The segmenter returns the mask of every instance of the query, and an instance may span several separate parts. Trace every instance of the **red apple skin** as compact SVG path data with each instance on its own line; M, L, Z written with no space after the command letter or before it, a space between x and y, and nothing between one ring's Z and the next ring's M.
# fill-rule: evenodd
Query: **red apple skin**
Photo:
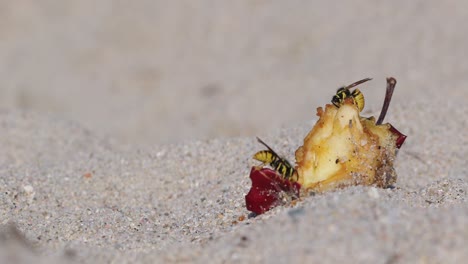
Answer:
M277 172L271 169L259 167L252 167L250 175L252 185L249 193L245 196L247 209L258 215L263 213L277 206L285 203L282 197L288 196L294 199L299 197L301 187L299 183L290 181L284 178Z
M396 144L396 148L399 150L405 141L407 137L407 136L398 131L397 129L390 124L390 130L393 134L397 135Z

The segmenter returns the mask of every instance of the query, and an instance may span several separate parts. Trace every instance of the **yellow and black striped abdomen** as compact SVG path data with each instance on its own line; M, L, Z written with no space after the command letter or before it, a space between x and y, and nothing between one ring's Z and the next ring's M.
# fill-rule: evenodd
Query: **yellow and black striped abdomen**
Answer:
M364 95L362 93L359 89L355 89L351 94L354 100L354 102L357 106L360 112L364 109L365 103Z
M264 150L256 152L253 157L256 161L257 160L266 164L270 164L274 162L277 158L278 157L268 150Z
M294 168L287 160L282 158L278 156L273 152L269 150L263 150L256 153L255 153L253 157L254 159L269 165L276 171L278 172L284 177L289 179L290 178L294 175L296 175L296 172Z

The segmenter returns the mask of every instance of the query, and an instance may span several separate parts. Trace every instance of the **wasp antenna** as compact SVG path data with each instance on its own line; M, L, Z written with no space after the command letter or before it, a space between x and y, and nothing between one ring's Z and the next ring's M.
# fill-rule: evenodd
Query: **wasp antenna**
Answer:
M349 89L365 82L372 80L372 78L366 78L361 80L360 80L353 83L345 87L347 89Z
M268 145L263 141L257 136L258 137L256 137L258 142L266 146Z
M388 79L387 77L387 82L386 93L383 105L378 119L376 123L376 125L381 125L386 115L393 93L395 87L397 82L395 78L391 77L389 77Z

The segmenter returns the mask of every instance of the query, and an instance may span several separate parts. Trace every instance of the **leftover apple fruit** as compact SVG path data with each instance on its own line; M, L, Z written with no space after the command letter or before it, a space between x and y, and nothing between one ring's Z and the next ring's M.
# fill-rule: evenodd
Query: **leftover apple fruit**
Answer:
M252 186L246 197L246 206L248 210L257 214L261 214L279 205L289 204L293 201L309 193L319 193L353 185L373 185L384 188L390 187L396 182L397 176L393 165L398 151L404 142L406 137L390 124L382 124L390 102L396 82L395 78L387 78L387 87L385 99L378 121L373 117L362 117L360 113L364 106L364 95L357 89L349 89L372 79L366 78L350 85L339 88L332 99L332 103L316 109L319 119L304 139L303 144L295 153L296 163L294 167L285 158L281 157L265 143L258 139L267 149L258 152L254 155L254 159L261 161L262 165L253 167L250 174Z

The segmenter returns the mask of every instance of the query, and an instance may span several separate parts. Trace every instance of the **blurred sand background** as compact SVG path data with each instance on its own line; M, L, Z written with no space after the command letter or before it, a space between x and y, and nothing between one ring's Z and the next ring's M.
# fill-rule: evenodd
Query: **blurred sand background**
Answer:
M207 1L23 1L0 1L0 225L0 260L27 263L31 260L66 262L229 262L326 263L349 260L363 263L460 263L467 259L468 229L467 184L468 100L468 3L464 1ZM307 199L294 208L278 208L263 216L238 221L239 216L248 214L244 206L244 196L250 185L248 174L252 153L259 149L254 136L260 136L285 155L290 157L316 119L315 108L327 104L338 87L366 77L374 77L373 81L361 86L366 98L365 115L376 115L381 108L387 76L394 76L398 82L387 120L409 136L397 163L399 178L396 190L384 190L368 187L355 187Z
M0 103L1 108L26 109L41 113L54 113L76 121L93 130L132 143L163 143L220 136L250 136L279 127L310 120L316 106L328 100L338 87L365 77L376 78L364 88L368 99L368 110L377 111L381 105L386 76L395 76L399 82L394 101L416 101L426 93L437 97L441 91L455 90L455 96L466 96L467 90L462 88L468 81L468 67L464 56L468 42L464 26L468 20L468 10L463 1L391 1L354 1L346 3L339 1L134 1L130 4L122 1L46 1L2 1L0 8L1 16L0 69L1 82Z

